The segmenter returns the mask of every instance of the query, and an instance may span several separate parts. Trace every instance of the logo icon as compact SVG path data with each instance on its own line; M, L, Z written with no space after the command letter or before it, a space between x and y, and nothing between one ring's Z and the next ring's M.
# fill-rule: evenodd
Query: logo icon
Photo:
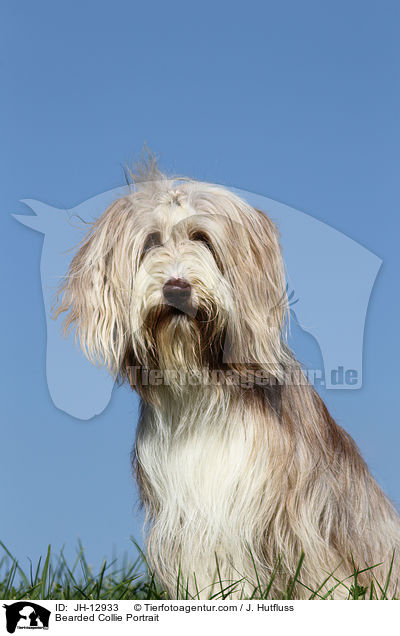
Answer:
M362 364L365 323L368 305L375 280L382 263L380 258L336 229L300 211L268 198L236 188L229 189L257 209L266 213L276 224L280 232L289 288L296 293L296 304L290 296L291 324L289 346L307 369L314 370L309 380L314 384L319 381L328 389L359 389L362 385ZM66 340L60 336L60 322L52 319L51 312L57 288L63 278L75 251L96 218L115 200L130 193L128 186L101 193L70 210L57 209L40 201L28 199L22 201L36 214L13 216L22 224L45 235L41 257L41 276L47 328L46 374L49 392L56 407L77 418L88 419L102 412L110 401L115 379L104 368L94 367L76 346L73 332Z
M21 629L48 629L49 620L51 611L35 603L28 601L20 601L10 604L4 604L3 606L6 611L6 625L7 631L11 634L15 632L16 628Z

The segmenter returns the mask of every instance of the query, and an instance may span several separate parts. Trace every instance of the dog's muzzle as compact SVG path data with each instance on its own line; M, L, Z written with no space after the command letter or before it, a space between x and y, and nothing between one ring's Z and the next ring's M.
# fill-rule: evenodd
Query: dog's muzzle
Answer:
M171 278L163 285L163 294L164 298L167 303L179 308L184 308L188 303L190 299L191 295L191 287L190 283L186 280L181 278Z

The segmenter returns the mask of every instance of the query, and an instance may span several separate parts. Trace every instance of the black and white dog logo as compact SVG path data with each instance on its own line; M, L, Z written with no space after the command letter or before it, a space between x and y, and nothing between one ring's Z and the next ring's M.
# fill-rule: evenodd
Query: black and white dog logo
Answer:
M6 625L8 633L14 633L16 628L31 629L48 629L49 619L51 612L47 609L35 603L28 601L20 601L10 604L4 604L3 606L6 611Z

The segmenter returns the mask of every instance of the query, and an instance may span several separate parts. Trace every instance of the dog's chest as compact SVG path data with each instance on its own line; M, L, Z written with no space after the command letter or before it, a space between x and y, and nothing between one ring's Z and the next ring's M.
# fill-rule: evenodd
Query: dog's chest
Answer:
M258 483L265 480L265 460L262 449L258 448L254 433L256 428L252 419L252 413L241 408L233 409L231 405L216 404L205 410L199 407L175 412L171 409L166 413L152 413L150 422L142 421L138 434L137 443L138 459L146 477L156 509L161 508L198 519L202 517L207 518L209 523L211 518L228 518L233 507L244 504L250 490L254 491ZM249 478L253 483L253 489L249 489Z

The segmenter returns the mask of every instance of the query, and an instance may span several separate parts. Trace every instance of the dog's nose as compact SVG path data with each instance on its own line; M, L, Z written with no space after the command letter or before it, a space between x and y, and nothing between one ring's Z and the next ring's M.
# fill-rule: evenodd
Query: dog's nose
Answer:
M190 297L191 293L191 287L190 283L186 280L181 278L171 278L163 285L163 294L166 301L172 304L176 305L180 305L185 304Z

